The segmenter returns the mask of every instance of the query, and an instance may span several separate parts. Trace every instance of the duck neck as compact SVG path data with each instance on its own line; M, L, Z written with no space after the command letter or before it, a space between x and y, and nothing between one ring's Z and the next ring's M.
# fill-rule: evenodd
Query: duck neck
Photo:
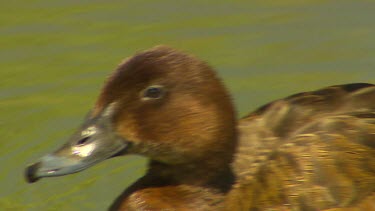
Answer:
M112 205L110 210L159 210L163 209L184 210L188 208L195 209L200 206L204 210L218 210L222 209L225 196L230 190L235 181L235 177L231 167L237 139L230 136L227 142L223 142L217 141L219 148L212 149L201 158L191 162L176 164L168 164L155 160L151 160L146 174L121 194ZM138 203L140 201L146 203Z
M109 210L184 210L195 209L198 207L202 210L222 210L224 197L230 189L234 182L234 176L229 165L219 167L214 169L200 164L176 165L170 165L152 160L149 164L149 168L147 173L135 183L124 191L115 201ZM139 203L140 201L145 203Z
M149 169L146 175L153 178L157 178L158 183L163 183L160 185L179 185L198 186L215 189L221 192L227 192L233 183L234 181L234 176L229 164L224 166L222 164L220 167L216 166L216 167L209 165L202 165L202 160L198 163L193 163L177 165L172 165L161 163L157 161L152 160L149 164Z
M222 193L227 193L235 180L231 165L234 153L236 140L231 139L231 143L235 144L225 146L225 149L206 154L205 157L186 163L174 164L168 164L154 160L151 160L145 177L152 178L158 178L151 180L160 184L152 184L152 186L156 185L160 186L181 185L185 185L213 189Z

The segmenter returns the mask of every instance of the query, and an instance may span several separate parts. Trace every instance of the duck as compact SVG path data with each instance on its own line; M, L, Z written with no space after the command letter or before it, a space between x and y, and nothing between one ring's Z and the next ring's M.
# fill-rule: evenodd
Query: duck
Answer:
M109 158L134 154L149 158L148 169L145 174L118 196L110 206L108 210L240 210L299 210L303 211L318 210L375 210L375 84L357 83L330 86L319 90L303 92L270 102L238 120L231 97L221 80L211 66L192 55L167 46L161 45L138 53L124 60L107 79L93 107L80 127L60 148L42 157L36 162L25 169L26 181L33 183L42 178L60 176L79 172Z

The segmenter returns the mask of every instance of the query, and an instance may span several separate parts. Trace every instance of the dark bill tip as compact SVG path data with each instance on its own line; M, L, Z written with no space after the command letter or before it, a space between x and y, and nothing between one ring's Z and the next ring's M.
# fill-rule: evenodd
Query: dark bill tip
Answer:
M33 183L39 180L40 178L36 176L36 173L40 166L41 165L39 161L38 163L33 164L27 167L25 171L25 177L27 182L29 183Z

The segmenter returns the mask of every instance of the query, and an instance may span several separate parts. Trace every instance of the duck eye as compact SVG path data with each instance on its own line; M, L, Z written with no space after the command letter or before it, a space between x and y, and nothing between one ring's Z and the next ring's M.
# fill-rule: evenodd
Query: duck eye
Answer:
M163 87L159 86L151 86L147 88L146 88L143 93L142 99L146 100L149 99L161 99L159 98L163 97L164 93Z

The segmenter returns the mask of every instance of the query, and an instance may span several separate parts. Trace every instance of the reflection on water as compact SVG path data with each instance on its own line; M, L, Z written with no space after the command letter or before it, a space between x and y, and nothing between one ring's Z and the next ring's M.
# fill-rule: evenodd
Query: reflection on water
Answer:
M145 160L138 157L115 158L83 172L59 178L45 179L33 185L26 184L22 176L24 167L45 153L52 150L66 140L80 122L93 103L106 76L124 57L157 44L167 44L190 52L207 61L217 69L232 92L241 115L268 101L300 91L313 89L328 85L352 82L375 82L375 27L373 11L375 4L370 1L263 1L220 3L214 0L210 3L197 1L181 2L169 1L149 2L131 1L106 3L102 1L41 1L34 2L9 3L2 5L0 35L0 71L1 75L0 90L0 162L1 170L0 209L27 210L104 210L123 189L143 173Z

